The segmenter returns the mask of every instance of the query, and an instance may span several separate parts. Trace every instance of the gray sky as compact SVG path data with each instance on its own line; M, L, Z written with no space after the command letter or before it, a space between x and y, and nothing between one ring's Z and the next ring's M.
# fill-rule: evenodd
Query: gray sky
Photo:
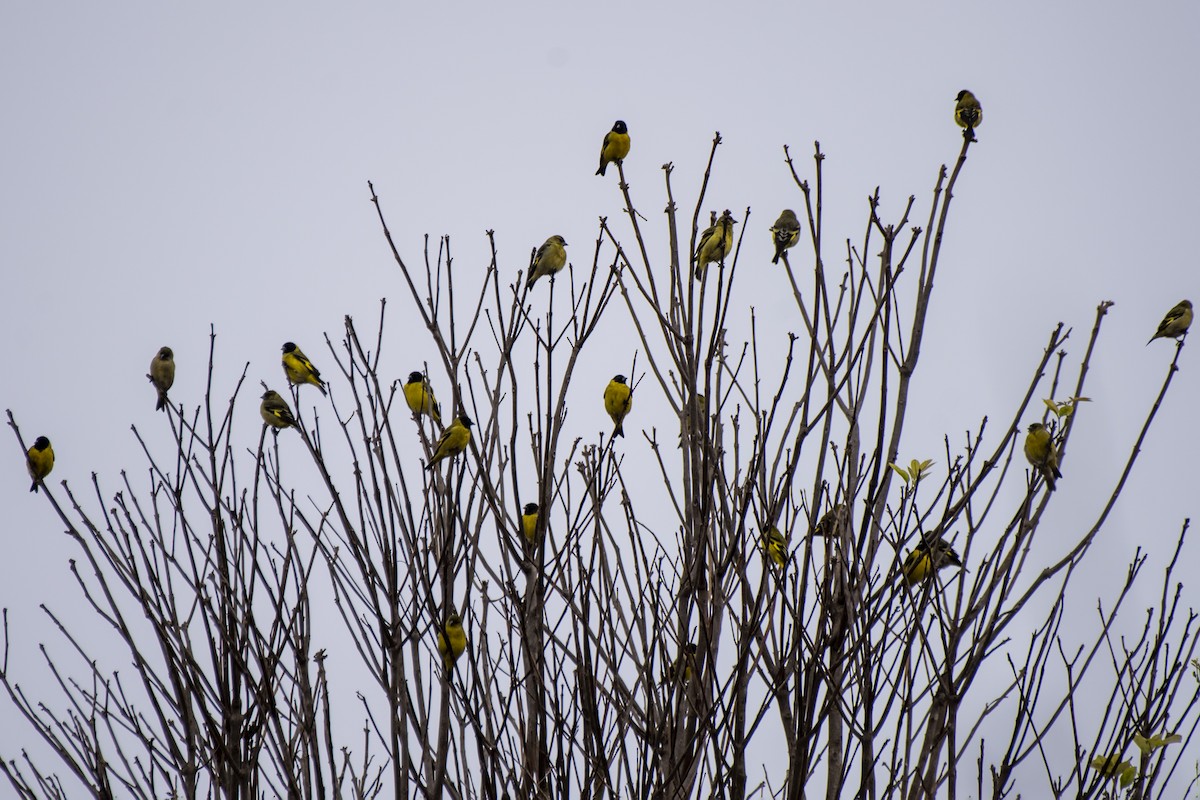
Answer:
M418 261L424 235L449 234L463 274L481 274L487 263L486 228L496 229L501 262L516 272L548 234L561 233L578 268L589 262L600 214L626 230L614 177L593 177L600 140L615 118L627 120L634 146L625 168L637 203L661 243L662 163L673 161L675 194L689 219L714 129L725 137L705 208L753 209L740 268L764 273L739 299L782 332L800 329L793 302L769 267L769 226L782 206L803 204L781 159L787 143L807 175L814 138L825 151L827 264L838 269L846 236L861 242L868 194L881 186L884 217L894 221L911 193L922 225L938 166L956 157L961 140L951 118L954 95L965 86L980 96L986 116L957 192L902 457L941 457L943 433L957 441L986 414L999 436L1056 321L1075 327L1071 360L1076 364L1100 299L1115 300L1094 361L1088 395L1049 520L1072 535L1093 524L1173 354L1169 342L1143 347L1165 310L1185 296L1199 301L1192 238L1200 164L1195 153L1199 12L1196 4L892 4L875 7L608 3L579 13L560 4L311 7L11 3L0 11L0 95L5 109L0 166L0 258L8 284L0 299L3 407L12 409L27 439L48 434L59 456L51 483L66 478L78 489L97 471L112 494L121 468L144 470L131 423L162 445L165 428L143 374L158 346L172 345L180 368L171 397L193 407L202 397L210 322L218 333L218 394L229 391L247 360L250 378L280 385L279 345L292 338L321 364L325 331L338 340L344 314L372 327L384 295L399 357L414 363L433 355L422 340L402 341L407 303L370 205L365 181L373 179L402 253ZM1193 352L1185 352L1172 390L1088 575L1098 589L1114 586L1138 543L1162 560L1183 518L1198 511L1192 455L1200 444ZM0 605L10 608L19 664L34 665L34 642L49 636L36 604L70 605L79 595L64 583L70 547L45 502L29 493L23 460L10 435L9 458L0 459L10 557L0 559ZM592 355L596 399L571 404L582 430L603 427L598 394L631 353L614 325ZM248 396L240 414L248 447L258 435L257 402ZM0 729L0 753L21 737ZM1200 606L1200 588L1188 586L1186 600Z

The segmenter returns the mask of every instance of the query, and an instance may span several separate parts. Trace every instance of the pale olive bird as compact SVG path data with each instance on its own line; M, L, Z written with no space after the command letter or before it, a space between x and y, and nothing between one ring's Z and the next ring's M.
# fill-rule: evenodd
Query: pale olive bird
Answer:
M780 258L784 256L785 251L793 247L798 243L801 231L801 225L793 209L784 209L770 230L775 248L775 253L771 264L778 264Z
M321 378L318 370L301 350L292 342L286 342L282 347L282 365L288 380L292 384L297 385L306 383L316 386L322 394L326 395L325 383Z
M604 392L604 399L605 409L615 424L613 436L624 437L623 426L623 421L631 409L632 399L632 389L627 385L625 376L617 374L610 382Z
M1042 475L1050 491L1054 491L1056 487L1056 479L1062 477L1058 467L1058 456L1050 430L1042 422L1035 422L1029 425L1027 434L1024 444L1024 452L1028 461Z
M738 221L732 217L730 210L725 210L717 221L711 226L705 229L700 235L695 256L696 263L695 270L695 276L697 280L702 280L708 263L721 261L731 252L733 245L733 224Z
M54 467L55 455L49 439L44 436L39 436L31 447L27 450L26 459L27 470L32 480L30 492L37 493L41 484Z
M595 174L602 176L606 174L607 165L614 162L621 164L630 151L630 139L625 121L617 120L610 132L606 133L602 144L599 167Z
M521 519L522 530L525 538L531 545L535 543L539 514L539 506L535 503L528 503L524 507Z
M846 506L840 503L834 506L821 517L812 530L811 536L828 537L838 534L838 528L846 519Z
M440 406L426 377L420 371L412 371L402 389L406 402L413 414L418 416L423 414L441 424Z
M444 430L438 440L431 458L425 469L430 470L442 460L459 455L468 447L471 437L470 430L474 422L465 414L461 414Z
M965 129L964 136L969 136L973 134L974 129L982 123L982 106L972 92L964 89L957 94L954 116L956 123Z
M932 540L923 539L906 557L901 568L904 581L909 586L930 579L940 570L949 566L962 567L961 558L949 543L939 537Z
M1157 328L1156 332L1147 343L1148 344L1158 338L1178 338L1187 332L1193 320L1192 302L1185 299L1172 308L1168 312Z
M788 557L789 537L780 532L776 526L772 525L762 536L763 543L766 553L777 566L782 567L786 564Z
M273 432L277 437L279 430L296 426L296 421L287 403L277 392L268 389L264 392L260 406L260 414L265 423L273 429Z
M173 352L171 348L165 346L160 348L152 360L149 371L148 378L157 390L157 399L156 410L164 410L169 401L167 393L173 384L175 373L175 363L173 359Z
M530 289L538 278L552 275L560 271L566 265L566 255L565 248L567 244L563 237L558 235L553 235L546 240L536 253L528 276L526 288Z
M447 617L444 625L437 635L437 648L445 666L450 669L466 649L466 637L460 616L452 611Z

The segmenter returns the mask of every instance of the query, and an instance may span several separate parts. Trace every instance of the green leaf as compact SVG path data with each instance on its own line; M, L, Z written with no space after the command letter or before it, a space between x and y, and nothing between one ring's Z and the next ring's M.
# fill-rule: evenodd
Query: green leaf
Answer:
M1164 747L1169 744L1182 741L1182 737L1176 733L1175 734L1159 735L1153 735L1148 738L1137 735L1133 736L1133 741L1143 754L1147 755L1151 754L1154 750Z
M887 466L897 473L902 478L906 484L910 482L910 477L908 472L893 462L889 462Z

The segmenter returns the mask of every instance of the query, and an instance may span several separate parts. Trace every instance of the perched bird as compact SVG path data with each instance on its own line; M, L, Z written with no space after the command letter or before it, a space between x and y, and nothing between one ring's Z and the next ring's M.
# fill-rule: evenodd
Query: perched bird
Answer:
M1056 487L1056 479L1062 477L1061 473L1058 468L1058 457L1051 433L1041 421L1030 424L1024 444L1024 452L1029 463L1035 467L1045 480L1049 490L1054 491Z
M774 224L770 229L775 247L775 252L772 263L776 265L784 254L785 250L795 246L798 242L801 231L801 225L794 211L790 209L784 209Z
M837 504L824 514L813 528L811 534L812 536L827 537L835 535L838 530L838 526L845 520L846 514L846 506L843 504Z
M42 482L53 469L55 457L53 449L48 438L44 436L39 436L28 450L26 459L28 472L33 481L29 491L37 493Z
M670 665L664 674L662 683L667 684L681 679L684 684L693 678L697 648L696 644L689 642L683 646L675 661Z
M430 470L442 460L456 456L466 450L471 438L470 430L474 422L467 415L461 414L443 431L436 444L434 453L425 469Z
M982 120L982 109L980 103L970 91L964 89L957 94L954 116L956 123L965 129L964 136L969 137L973 134L974 129L980 125Z
M1192 302L1185 299L1170 309L1147 344L1158 338L1177 338L1186 333L1193 320Z
M525 538L531 545L535 543L535 538L538 524L539 508L538 504L534 503L527 503L524 507L523 513L521 519L522 530Z
M721 261L731 252L733 245L733 225L736 221L729 210L725 210L715 224L705 229L700 235L695 256L696 263L695 270L695 276L697 280L702 280L708 263Z
M625 121L617 120L611 131L606 134L603 140L600 156L599 167L595 174L602 176L606 174L606 168L609 163L616 162L620 164L630 151L630 139Z
M923 538L907 555L902 565L903 579L908 586L930 579L940 570L949 566L962 567L962 560L949 543L939 537L932 540Z
M538 278L552 275L560 271L566 264L565 240L560 235L553 235L546 240L536 253L527 280L526 289L530 289Z
M265 423L274 429L275 436L279 430L295 426L296 421L287 403L277 392L267 389L262 396L262 402L260 406L260 413Z
M460 616L456 612L452 612L447 616L444 626L437 634L437 648L442 657L444 665L451 669L456 661L466 649L466 637Z
M171 348L165 346L160 348L152 360L148 377L157 390L157 401L156 410L164 410L168 403L167 393L173 384L175 373L175 363L173 359L173 352Z
M623 421L631 409L632 397L632 391L626 382L625 375L616 375L610 382L604 392L604 399L605 409L615 424L613 436L624 437L623 426Z
M324 382L321 378L318 370L301 350L292 342L286 342L282 348L282 364L289 383L297 385L306 383L316 386L323 395L327 394Z
M790 537L786 536L777 529L773 524L762 536L763 545L767 554L776 566L783 567L786 563L789 557L788 549Z
M423 414L441 424L440 406L427 379L421 372L415 371L409 374L407 381L402 388L408 406L415 416Z

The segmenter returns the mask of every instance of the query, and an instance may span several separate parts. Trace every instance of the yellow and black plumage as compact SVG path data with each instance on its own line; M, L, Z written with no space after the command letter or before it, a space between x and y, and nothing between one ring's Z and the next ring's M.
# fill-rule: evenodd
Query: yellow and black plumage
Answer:
M982 108L977 98L968 90L963 89L957 95L954 116L956 123L965 129L964 136L970 139L973 135L974 129L982 123Z
M558 235L552 235L537 250L532 263L527 281L526 288L530 289L538 278L555 274L561 270L566 264L566 255L565 248L567 244L563 237Z
M902 572L905 583L910 586L931 579L940 570L949 566L962 567L961 558L949 543L939 537L930 540L923 538L921 542L907 554L902 565Z
M720 262L731 252L733 245L733 225L736 221L729 210L725 210L717 221L700 234L695 255L695 276L697 280L702 280L708 263Z
M470 430L473 424L472 420L465 414L461 414L444 430L438 440L431 458L425 469L430 470L442 460L456 456L465 451L470 442L471 436Z
M604 399L605 409L614 423L613 436L624 437L623 421L631 409L632 399L632 389L627 385L625 375L616 375L610 382L604 392Z
M52 470L54 466L55 457L53 449L48 438L44 436L39 436L27 451L26 462L28 472L32 480L30 491L35 493L39 492L39 486Z
M167 393L173 384L175 373L175 363L173 359L173 352L171 348L165 346L160 348L152 360L148 376L157 391L157 399L156 410L164 410L169 401Z
M606 174L607 165L614 162L621 163L630 151L630 139L625 121L617 120L610 132L606 133L602 144L599 167L595 174L602 176Z
M692 679L695 669L695 659L697 652L697 644L689 642L683 646L675 661L668 667L664 674L662 684L670 683L681 680L684 684Z
M413 371L409 375L403 389L406 402L413 414L419 416L423 414L441 424L440 406L427 379L421 372Z
M537 531L539 512L539 506L535 503L527 503L524 507L521 519L521 524L524 537L531 545L535 543Z
M1160 323L1155 333L1147 343L1148 344L1158 338L1177 338L1185 334L1193 320L1192 302L1185 299L1171 309Z
M1056 487L1056 479L1062 477L1058 467L1058 454L1050 431L1041 421L1030 424L1024 444L1024 452L1028 461L1042 476L1045 480L1049 490L1054 491Z
M793 209L784 209L770 230L775 248L775 252L771 263L777 264L786 251L798 243L801 231L801 225Z
M279 430L296 426L296 421L287 403L277 392L268 389L264 392L260 406L260 414L265 423L272 428L276 436Z
M292 342L286 342L282 348L282 364L289 383L297 385L306 383L316 386L323 395L327 394L324 381L320 378L320 373L304 353Z
M445 666L450 669L466 649L466 637L460 616L452 611L447 617L444 625L437 635L437 648Z
M784 535L776 526L772 525L762 536L762 542L766 553L776 566L782 567L786 564L789 557L788 547L790 537Z

